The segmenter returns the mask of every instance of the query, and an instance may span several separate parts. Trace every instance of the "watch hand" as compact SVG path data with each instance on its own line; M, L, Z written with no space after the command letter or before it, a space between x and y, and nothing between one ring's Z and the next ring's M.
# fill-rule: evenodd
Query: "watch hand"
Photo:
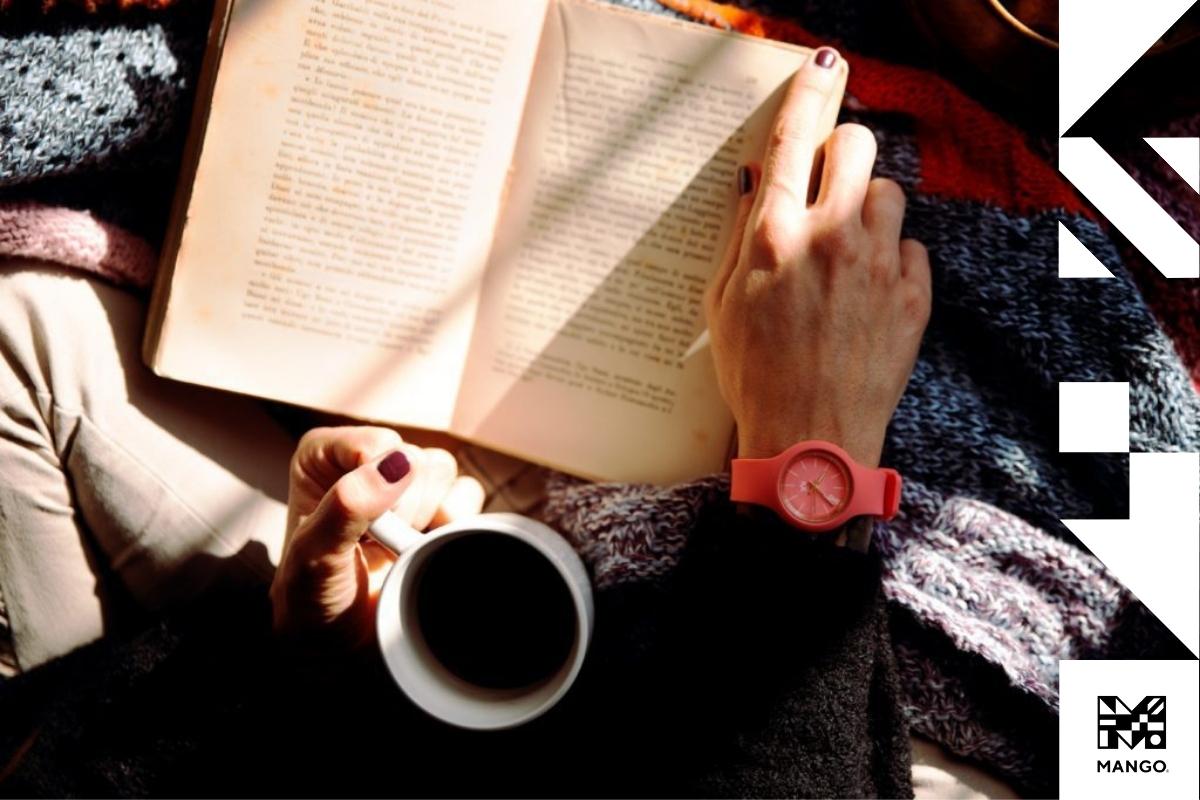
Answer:
M836 507L837 503L832 499L822 490L815 484L811 484L813 489L832 507Z

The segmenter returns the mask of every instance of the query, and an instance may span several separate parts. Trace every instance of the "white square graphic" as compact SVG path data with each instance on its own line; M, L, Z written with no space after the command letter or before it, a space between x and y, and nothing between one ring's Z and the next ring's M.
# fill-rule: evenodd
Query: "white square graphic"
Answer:
M1103 661L1060 661L1060 796L1066 800L1073 798L1196 798L1200 793L1200 661ZM1165 747L1156 739L1157 750L1144 743L1131 747L1128 743L1139 736L1122 732L1117 749L1105 748L1110 731L1100 729L1100 714L1105 708L1099 697L1117 696L1125 705L1114 709L1120 714L1133 709L1146 697L1160 696L1151 712L1169 708ZM1155 723L1140 720L1140 713L1129 723L1146 729ZM1161 724L1152 729L1164 730Z
M1059 452L1129 453L1129 382L1059 382Z

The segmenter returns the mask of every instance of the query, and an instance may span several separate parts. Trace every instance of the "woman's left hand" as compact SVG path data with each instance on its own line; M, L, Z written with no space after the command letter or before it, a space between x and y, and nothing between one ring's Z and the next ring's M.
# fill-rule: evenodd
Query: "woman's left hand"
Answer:
M270 591L275 632L304 640L306 644L350 649L368 641L374 632L373 610L382 578L396 558L385 548L363 537L372 521L390 508L418 530L479 512L485 496L482 487L473 478L458 476L456 459L445 450L420 448L404 442L398 433L387 428L364 427L313 428L301 440L291 461L287 531L283 553Z
M877 149L874 134L859 124L840 124L824 145L821 122L839 99L843 70L836 52L822 47L795 75L782 102L762 167L747 164L739 172L740 207L726 256L705 295L718 383L737 423L740 458L771 458L799 441L818 439L837 443L863 466L878 466L886 431L911 374L931 310L931 269L927 249L916 240L901 238L906 202L902 188L892 180L871 177ZM822 164L818 190L813 192L814 164Z

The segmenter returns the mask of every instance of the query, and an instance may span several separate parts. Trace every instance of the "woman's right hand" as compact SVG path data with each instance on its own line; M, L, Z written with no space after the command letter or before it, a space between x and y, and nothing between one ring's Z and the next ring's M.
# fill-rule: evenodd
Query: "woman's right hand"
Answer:
M445 450L418 447L403 441L399 434L387 428L360 426L315 428L303 436L290 463L289 511L284 550L270 590L275 631L319 648L350 649L370 640L374 630L374 610L381 579L396 558L384 547L364 537L372 520L391 509L405 522L419 530L480 512L485 492L476 479L459 475L454 457Z
M875 137L865 126L840 124L824 146L823 166L815 202L808 202L815 164L822 145L818 124L836 98L841 58L824 47L795 74L778 114L762 168L750 164L739 171L740 207L726 257L707 292L706 306L720 388L738 423L739 457L770 458L800 440L823 439L839 445L864 466L878 465L885 432L909 378L930 312L931 278L927 251L918 241L900 238L906 197L895 181L871 177L876 151Z

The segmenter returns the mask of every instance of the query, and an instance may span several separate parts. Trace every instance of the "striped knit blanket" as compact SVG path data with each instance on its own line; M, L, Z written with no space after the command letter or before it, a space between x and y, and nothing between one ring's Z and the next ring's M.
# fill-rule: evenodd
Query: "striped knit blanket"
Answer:
M1131 382L1131 447L1137 451L1200 450L1200 403L1189 375L1200 377L1196 324L1200 301L1195 281L1164 285L1135 254L1123 251L1047 160L1050 150L933 72L911 64L873 18L875 4L795 0L786 20L704 2L668 3L701 21L808 45L834 43L852 64L844 117L873 127L880 139L878 172L901 182L910 194L906 234L925 241L934 259L934 313L915 373L890 430L885 460L906 475L903 512L877 531L909 719L915 730L999 772L1025 793L1053 794L1057 778L1057 670L1059 658L1171 657L1181 652L1173 638L1057 521L1062 518L1127 516L1127 461L1123 456L1057 454L1057 381L1118 380ZM165 11L0 22L0 254L29 254L140 287L151 280L196 75L208 3L188 1ZM598 585L653 579L670 569L701 507L723 501L727 480L721 475L676 488L583 484L558 475L551 480L546 516L570 537L592 565ZM1069 281L1056 278L1056 225L1061 219L1115 273L1115 281ZM653 0L621 0L622 4L667 13Z

